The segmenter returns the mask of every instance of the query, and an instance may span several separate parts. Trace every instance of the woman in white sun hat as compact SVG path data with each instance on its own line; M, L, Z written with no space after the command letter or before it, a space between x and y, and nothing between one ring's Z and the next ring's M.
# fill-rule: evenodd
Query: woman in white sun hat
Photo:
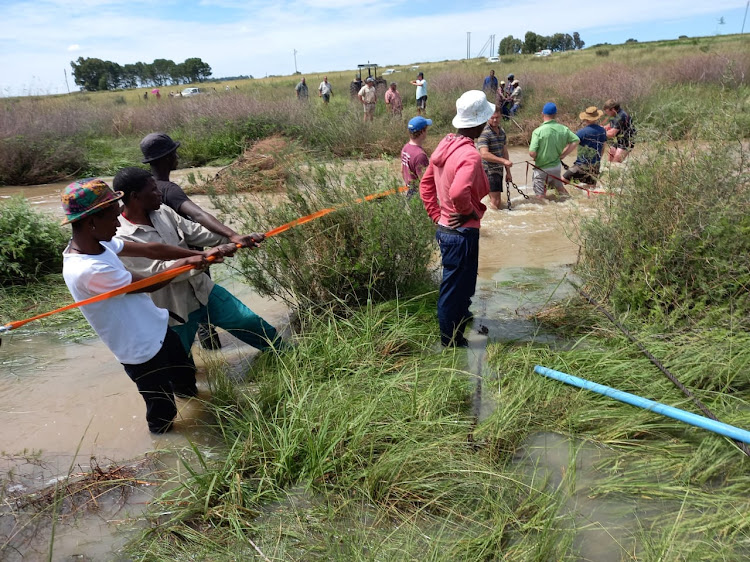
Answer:
M489 192L489 184L474 142L495 110L495 104L489 103L483 91L473 90L464 93L456 102L457 113L452 122L458 132L448 134L439 144L433 153L428 167L420 183L420 194L428 215L437 225L436 238L441 249L443 273L438 303L438 317L441 335L441 343L445 346L468 347L464 332L468 323L472 318L469 308L475 291L478 269L478 248L480 221L487 207L480 202Z

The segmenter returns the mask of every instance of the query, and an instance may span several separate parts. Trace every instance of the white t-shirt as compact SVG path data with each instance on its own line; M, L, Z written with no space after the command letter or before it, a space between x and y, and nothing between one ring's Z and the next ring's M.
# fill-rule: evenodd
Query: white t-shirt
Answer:
M162 347L168 324L168 311L157 307L146 293L120 295L81 307L82 313L94 330L112 352L120 363L131 364L141 364L153 358ZM63 252L63 277L70 292L76 302L125 286L131 282L132 276L117 256L124 246L123 240L114 239L109 242L100 242L105 251L98 255L92 255Z
M415 82L417 87L416 90L416 100L422 97L427 96L427 81L423 79L416 79Z
M330 82L326 82L324 81L320 83L319 90L322 95L330 94L332 90L332 86L331 86Z

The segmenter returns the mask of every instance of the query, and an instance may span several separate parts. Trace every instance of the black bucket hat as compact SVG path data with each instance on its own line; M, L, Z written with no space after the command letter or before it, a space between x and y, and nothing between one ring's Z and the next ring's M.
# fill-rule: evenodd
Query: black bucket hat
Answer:
M172 140L166 133L150 133L140 141L140 148L144 157L142 163L149 163L159 159L175 151L180 146L180 142Z

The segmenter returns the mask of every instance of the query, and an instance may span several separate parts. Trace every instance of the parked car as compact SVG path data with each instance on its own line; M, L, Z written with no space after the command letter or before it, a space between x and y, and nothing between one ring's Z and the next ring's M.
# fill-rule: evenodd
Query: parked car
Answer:
M535 53L535 56L539 57L543 57L550 56L552 53L552 51L548 49L545 49Z
M202 93L202 92L199 88L195 87L190 87L182 90L181 94L182 95L180 96L187 97L198 95Z
M384 76L386 75L390 75L396 72L395 69L391 68L382 72L383 77Z
M499 63L500 61L500 57L498 56L491 56L487 58L487 62L494 63Z

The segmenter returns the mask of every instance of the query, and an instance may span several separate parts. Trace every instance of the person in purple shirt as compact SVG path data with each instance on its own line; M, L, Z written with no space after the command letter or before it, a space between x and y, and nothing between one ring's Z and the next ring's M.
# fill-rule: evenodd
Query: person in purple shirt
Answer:
M427 133L427 128L432 124L432 120L419 116L411 119L408 124L408 129L410 137L410 141L403 147L401 152L402 172L405 184L408 186L407 197L411 197L418 191L420 180L429 163L429 159L423 147Z
M599 121L604 113L595 106L591 106L578 115L584 126L575 133L580 138L576 161L562 176L567 180L575 180L585 184L596 185L599 174L602 154L607 141L607 134L605 128L599 125Z

